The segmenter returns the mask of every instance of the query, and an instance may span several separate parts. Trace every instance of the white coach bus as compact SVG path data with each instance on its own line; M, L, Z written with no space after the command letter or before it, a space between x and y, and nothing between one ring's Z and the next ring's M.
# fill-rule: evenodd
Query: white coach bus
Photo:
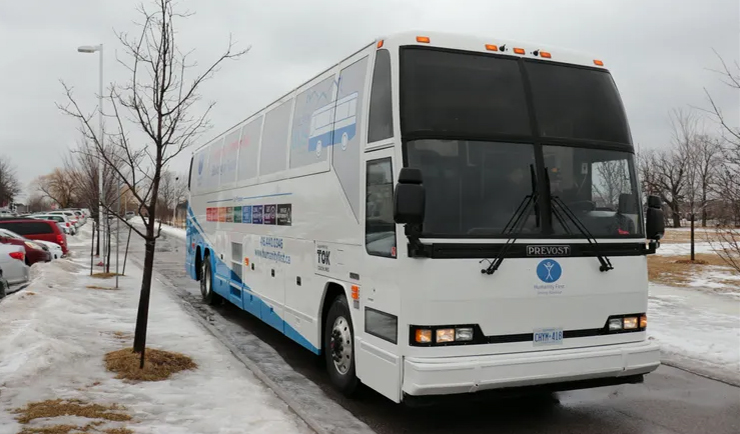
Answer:
M212 303L229 302L255 315L312 352L325 357L332 382L344 393L352 393L359 381L396 402L495 389L532 388L560 390L639 382L659 365L659 348L646 340L648 287L646 255L654 253L664 229L659 199L650 196L643 212L629 127L617 88L602 61L563 50L509 41L431 33L395 35L373 42L198 149L191 162L186 271L200 282L203 299Z

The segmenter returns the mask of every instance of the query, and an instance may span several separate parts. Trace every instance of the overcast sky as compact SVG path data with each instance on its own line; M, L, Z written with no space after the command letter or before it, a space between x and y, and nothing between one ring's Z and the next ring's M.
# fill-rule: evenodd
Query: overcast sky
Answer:
M453 0L366 0L362 1L294 0L222 0L214 1L180 0L181 7L196 13L193 17L179 23L179 42L182 49L195 49L194 59L206 66L224 48L230 33L242 47L252 46L251 52L239 61L226 63L216 77L200 89L205 100L217 102L211 117L214 128L203 137L204 141L243 119L306 80L381 35L406 30L443 31L541 43L590 53L607 63L621 92L631 125L634 141L643 147L663 147L671 140L668 113L673 107L707 106L703 88L707 88L722 106L729 120L740 124L740 96L724 87L710 69L721 66L712 48L730 62L740 61L740 2L736 0L528 0ZM55 0L0 1L0 154L11 158L24 184L60 165L60 159L79 137L74 121L58 112L54 103L64 101L60 79L72 85L82 105L93 111L98 82L98 56L75 52L79 45L105 43L105 80L123 82L127 77L114 58L121 51L113 31L137 31L132 23L137 17L134 1L79 0L62 2ZM186 172L190 152L174 161L171 170Z

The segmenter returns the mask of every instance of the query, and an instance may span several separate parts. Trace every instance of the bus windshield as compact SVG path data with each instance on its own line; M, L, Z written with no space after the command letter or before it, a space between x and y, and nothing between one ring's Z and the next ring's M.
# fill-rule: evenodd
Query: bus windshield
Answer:
M609 73L604 70L476 53L406 47L401 50L401 123L406 165L421 169L427 193L424 235L444 237L500 237L516 210L530 195L549 184L549 197L539 197L537 208L528 215L518 233L523 236L583 237L579 230L553 207L549 218L542 218L543 201L561 201L594 237L639 237L643 235L642 217L629 128L619 94Z

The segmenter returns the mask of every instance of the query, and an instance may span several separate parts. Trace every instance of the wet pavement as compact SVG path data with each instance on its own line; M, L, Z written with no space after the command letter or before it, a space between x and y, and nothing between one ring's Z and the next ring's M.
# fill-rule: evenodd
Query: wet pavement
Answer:
M316 417L329 433L374 432L380 433L615 433L690 433L735 434L740 432L740 388L666 366L646 376L645 383L557 393L544 396L476 401L461 399L449 404L414 409L395 404L371 390L364 387L356 398L348 399L333 390L318 358L259 320L233 306L227 305L215 309L202 303L197 282L190 279L184 272L184 242L164 234L158 243L155 264L156 277L171 288L173 294L181 299L193 313L207 319L217 329L221 339L236 351L256 364L268 377L293 396L306 412ZM144 249L141 245L132 241L132 249Z

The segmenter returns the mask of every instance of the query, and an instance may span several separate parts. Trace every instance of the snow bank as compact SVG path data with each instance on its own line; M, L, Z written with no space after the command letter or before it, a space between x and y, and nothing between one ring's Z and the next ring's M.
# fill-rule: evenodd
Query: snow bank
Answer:
M102 357L107 352L131 345L142 270L129 263L130 275L120 278L122 290L88 289L86 285L113 286L114 280L93 279L85 274L85 255L79 252L79 263L65 259L37 266L34 281L25 291L7 297L0 304L0 433L15 433L21 430L10 411L29 402L55 398L78 399L105 404L117 403L125 406L134 418L127 426L138 433L287 433L310 432L304 423L226 349L182 309L177 301L154 280L152 292L148 346L180 352L191 356L199 366L198 370L182 372L163 382L130 384L117 379L104 368Z
M734 297L728 297L661 285L650 284L648 335L659 343L665 360L704 374L740 385L740 305Z
M660 247L657 250L657 254L666 256L689 255L691 250L691 246L690 243L661 243ZM707 242L695 242L695 252L700 253L713 254L715 251L711 244Z
M163 224L161 227L161 231L166 234L180 239L185 240L186 238L186 230L184 229L177 228L167 225Z

